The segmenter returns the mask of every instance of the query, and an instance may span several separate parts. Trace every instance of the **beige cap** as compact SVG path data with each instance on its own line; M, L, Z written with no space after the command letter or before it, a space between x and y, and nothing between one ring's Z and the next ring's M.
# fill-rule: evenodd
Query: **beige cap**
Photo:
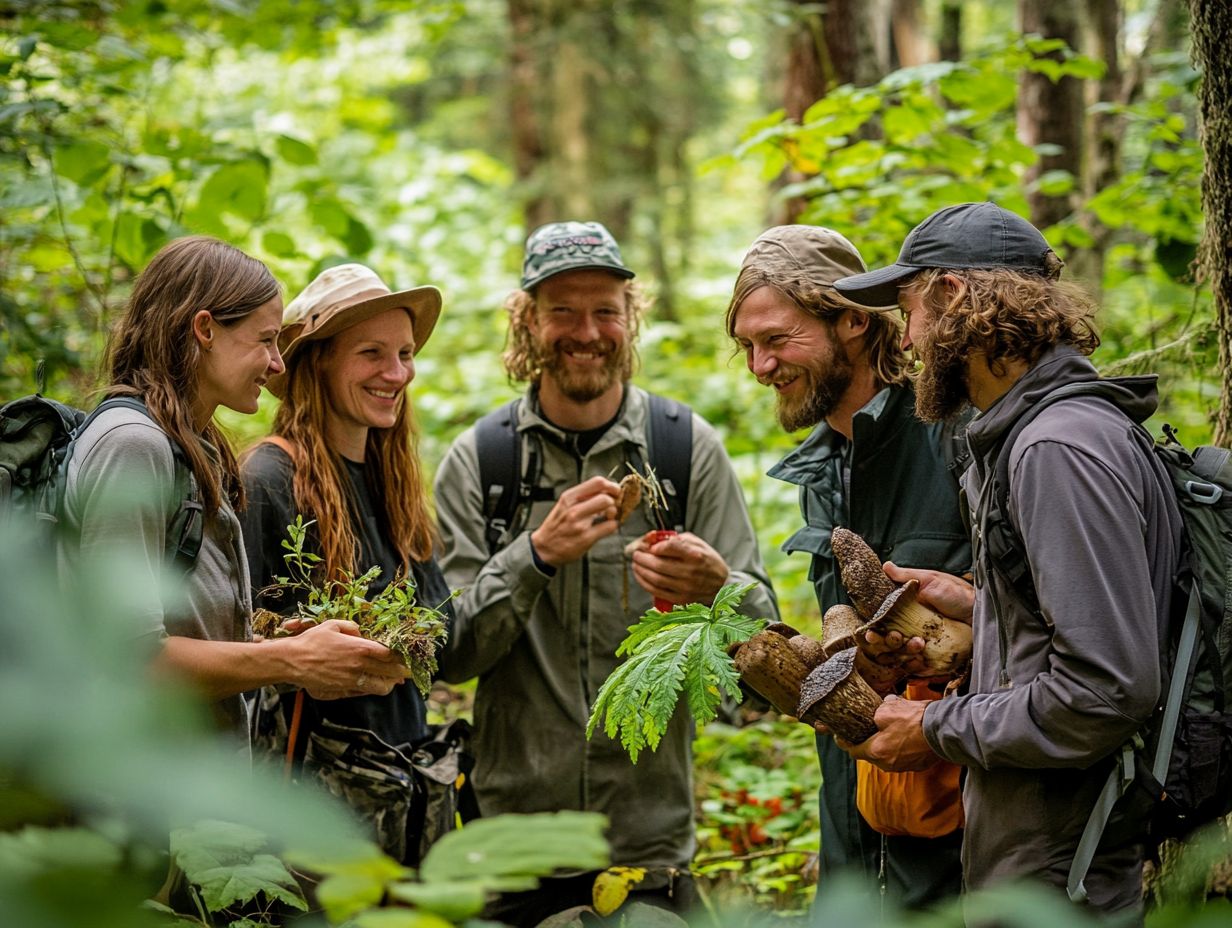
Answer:
M870 307L857 304L835 289L834 284L836 280L865 272L866 266L854 245L840 233L824 227L798 224L777 226L762 233L749 248L742 262L741 269L753 268L779 278L799 278L823 290L840 305L868 311Z
M442 307L440 290L433 286L422 286L392 293L375 272L361 264L344 264L325 269L285 308L279 340L280 351L288 366L297 351L308 342L326 339L348 328L391 309L404 308L411 314L416 354L420 351L432 333ZM280 398L284 395L287 379L285 372L270 378L267 388Z

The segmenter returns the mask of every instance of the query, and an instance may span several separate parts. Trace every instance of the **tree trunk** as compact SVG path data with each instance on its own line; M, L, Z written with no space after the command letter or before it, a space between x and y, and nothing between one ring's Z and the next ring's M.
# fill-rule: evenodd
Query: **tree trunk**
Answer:
M923 63L931 58L928 40L920 27L919 14L919 0L893 0L891 8L891 20L890 24L897 67L912 67Z
M1018 136L1023 143L1033 147L1043 144L1055 145L1059 149L1056 154L1043 155L1038 163L1028 171L1025 179L1029 185L1049 171L1061 170L1069 172L1080 185L1082 177L1084 113L1081 81L1067 76L1054 84L1046 75L1027 71L1022 75L1018 97ZM1019 0L1020 29L1023 33L1064 40L1071 49L1079 47L1079 15L1074 0ZM1037 191L1030 191L1028 200L1033 224L1042 228L1052 225L1068 216L1072 210L1070 196L1046 196Z
M538 89L541 83L538 75L536 48L536 19L535 0L508 0L508 11L511 33L510 49L509 100L514 165L518 181L525 193L525 218L528 232L551 219L550 206L543 195L540 173L545 153L539 116Z
M1203 74L1199 94L1205 164L1202 185L1202 198L1205 227L1199 251L1199 278L1210 284L1216 314L1221 382L1220 403L1216 414L1213 442L1222 447L1232 446L1232 115L1232 59L1227 51L1232 47L1232 7L1224 0L1190 0L1194 63Z
M798 9L797 20L789 41L787 70L783 95L785 114L791 121L800 122L808 108L832 89L843 84L853 83L862 86L874 83L881 77L874 46L871 13L872 6L863 0L831 0L822 7L813 0L793 0ZM794 223L808 204L803 198L792 198L784 203L776 222ZM806 175L788 168L778 180L779 186L802 181Z
M938 46L939 58L944 61L960 61L962 53L961 35L962 31L962 0L945 0L941 8L941 25Z

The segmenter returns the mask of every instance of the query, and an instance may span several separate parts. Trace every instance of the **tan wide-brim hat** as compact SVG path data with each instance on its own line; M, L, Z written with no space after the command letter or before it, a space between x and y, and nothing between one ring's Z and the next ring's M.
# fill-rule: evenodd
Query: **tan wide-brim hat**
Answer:
M421 286L393 293L374 271L360 264L344 264L325 269L285 308L279 339L279 349L288 369L296 353L308 342L326 339L348 328L394 308L406 309L411 316L416 355L421 350L433 331L442 307L441 293L435 286ZM266 386L276 397L283 398L287 383L286 372L271 377Z

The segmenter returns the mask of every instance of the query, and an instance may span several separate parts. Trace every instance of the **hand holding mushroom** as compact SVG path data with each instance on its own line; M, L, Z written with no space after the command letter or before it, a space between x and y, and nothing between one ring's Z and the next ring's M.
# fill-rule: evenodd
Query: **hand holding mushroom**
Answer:
M963 598L961 591L943 582L945 575L930 571L899 572L899 576L910 574L903 585L897 587L884 570L878 557L859 536L843 528L835 528L830 542L840 565L842 580L865 623L856 630L854 643L877 663L896 669L901 677L949 678L957 676L965 670L971 655L971 632L969 624L945 617L921 602L921 580L927 580L931 593L941 593L960 602ZM948 578L960 584L958 578Z
M854 742L835 730L835 743L854 758L864 760L887 771L925 770L942 759L932 749L923 734L922 720L929 702L903 699L893 695L887 696L876 710L874 718L875 732L858 742Z

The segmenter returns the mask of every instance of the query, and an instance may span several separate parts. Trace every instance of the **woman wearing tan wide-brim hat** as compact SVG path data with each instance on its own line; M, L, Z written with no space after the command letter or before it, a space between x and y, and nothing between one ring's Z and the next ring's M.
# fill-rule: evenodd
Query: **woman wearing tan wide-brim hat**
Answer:
M243 459L242 475L249 502L242 524L254 591L260 591L286 572L282 543L297 515L311 521L311 549L321 557L321 579L339 580L343 573L358 576L378 566L381 574L368 590L369 599L393 580L409 574L414 581L416 603L449 610L449 589L433 556L435 537L418 455L409 386L415 372L414 358L431 335L441 309L440 292L430 285L392 291L373 270L361 265L347 264L324 270L286 307L279 344L287 370L267 385L282 400L271 434ZM296 695L264 689L254 715L254 753L281 758L291 739L293 762L304 778L328 779L339 771L319 761L322 743L368 733L348 747L349 764L363 764L365 744L412 745L428 736L423 699L413 685L402 684L388 694L324 701L303 697L299 726L292 725ZM360 815L370 820L385 851L407 863L415 864L420 844L417 823L405 819L411 808L411 790L385 784L379 801L361 788L333 783ZM256 593L254 605L284 614L293 612L296 602ZM356 680L379 694L381 680Z

